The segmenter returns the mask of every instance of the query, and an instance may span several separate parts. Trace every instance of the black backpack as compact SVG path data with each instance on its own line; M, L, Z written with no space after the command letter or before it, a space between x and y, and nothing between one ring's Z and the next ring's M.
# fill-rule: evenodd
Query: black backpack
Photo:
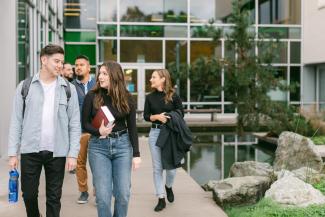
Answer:
M23 116L24 118L24 114L26 105L25 100L26 100L33 77L28 77L30 78L26 78L23 82L23 84L22 88L21 93L23 100ZM64 86L67 98L67 101L68 103L71 97L71 90L69 82L65 79L64 79L67 85L67 86L62 85Z

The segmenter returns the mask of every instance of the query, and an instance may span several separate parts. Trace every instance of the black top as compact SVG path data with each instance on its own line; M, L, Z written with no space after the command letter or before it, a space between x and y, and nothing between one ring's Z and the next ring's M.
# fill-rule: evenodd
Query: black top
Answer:
M169 112L177 110L180 110L184 117L184 112L181 99L180 98L176 93L172 96L172 102L168 102L167 105L164 100L165 94L163 91L158 91L156 90L146 96L144 111L144 118L145 120L150 122L150 116L153 115L159 114L165 112ZM157 120L152 123L163 124L159 121Z
M136 109L131 96L129 97L130 113L127 114L119 112L112 104L112 100L110 96L106 94L107 92L102 94L104 101L104 105L106 105L111 112L115 119L115 125L112 131L113 132L119 131L127 129L129 134L130 141L133 148L133 156L138 157L140 156L137 131L136 124ZM93 118L96 114L97 110L94 106L93 102L94 102L95 93L93 91L89 91L85 97L83 105L82 114L82 126L85 131L95 136L100 136L99 129L94 128L91 123Z

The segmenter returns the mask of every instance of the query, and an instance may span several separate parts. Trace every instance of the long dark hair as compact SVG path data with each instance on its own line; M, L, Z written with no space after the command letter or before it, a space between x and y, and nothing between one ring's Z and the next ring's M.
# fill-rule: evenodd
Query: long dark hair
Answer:
M129 113L130 111L130 106L128 100L129 97L131 96L128 90L127 90L123 72L122 68L119 63L118 63L114 61L107 61L109 62L105 62L99 67L105 67L109 75L109 87L107 93L107 94L111 96L112 100L113 107L115 107L119 112L124 113ZM93 90L95 92L94 105L97 109L104 104L103 96L102 95L107 91L100 87L99 79L98 81L99 73L96 78L96 84Z

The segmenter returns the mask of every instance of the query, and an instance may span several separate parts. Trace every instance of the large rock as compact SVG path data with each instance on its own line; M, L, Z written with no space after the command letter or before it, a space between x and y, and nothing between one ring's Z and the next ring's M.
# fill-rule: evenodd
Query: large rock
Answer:
M285 176L272 184L270 189L265 192L265 198L269 198L278 203L283 205L294 206L305 207L314 204L325 204L325 198L320 191L314 188L310 185L295 177L291 176Z
M276 150L276 154L274 164L274 169L277 170L285 169L290 171L293 170L298 169L302 167L306 167L314 169L320 172L323 166L323 162L321 156L316 152L314 143L310 139L295 133L289 132L283 132L280 136L278 142L278 146Z
M295 177L301 180L310 184L312 184L320 182L320 180L325 178L325 175L313 169L305 167L303 167L296 170L289 171L283 169L280 171L275 172L276 175L278 180L285 177L290 176Z
M245 177L238 177L228 178L218 182L214 184L213 193L213 197L217 204L224 207L224 206L228 205L235 206L233 205L253 204L260 200L264 195L265 191L269 188L271 183L269 178L265 176L247 176Z
M236 162L231 166L229 174L229 177L234 177L253 176L265 176L269 177L273 176L273 170L272 166L269 165L271 164L252 161L246 161L244 162Z

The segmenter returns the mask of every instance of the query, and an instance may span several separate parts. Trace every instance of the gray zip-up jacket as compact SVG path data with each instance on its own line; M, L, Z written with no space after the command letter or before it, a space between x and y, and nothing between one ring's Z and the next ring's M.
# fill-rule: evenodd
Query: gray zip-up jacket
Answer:
M9 132L8 156L16 156L20 153L36 153L40 151L41 127L44 97L43 89L40 82L39 73L33 76L33 77L25 103L26 103L24 118L23 117L23 99L21 93L23 82L20 82L16 90ZM81 131L79 106L77 93L74 85L70 84L71 92L71 97L68 103L64 86L67 85L63 78L58 76L55 91L55 104L54 114L55 140L53 157L72 157L77 158L79 152Z

